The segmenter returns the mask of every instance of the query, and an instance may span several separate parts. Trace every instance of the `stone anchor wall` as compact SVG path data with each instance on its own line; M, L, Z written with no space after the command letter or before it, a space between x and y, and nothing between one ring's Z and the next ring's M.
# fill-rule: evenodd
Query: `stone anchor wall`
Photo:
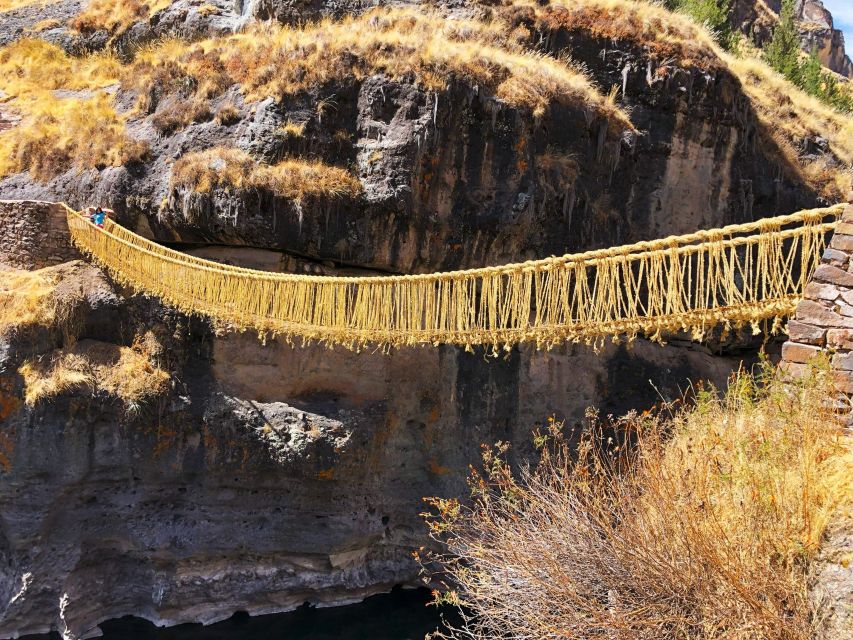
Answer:
M66 218L65 209L59 204L35 201L0 201L0 263L16 268L32 270L54 265L82 258L81 254L71 244Z
M794 375L802 372L811 358L822 351L829 350L832 355L831 363L838 391L848 397L853 396L853 259L853 205L849 205L845 211L819 266L816 270L811 282L806 286L803 299L788 326L789 339L784 345L782 351L782 367ZM853 427L853 411L848 411L844 418L848 428Z
M819 352L827 350L831 353L831 364L836 387L840 394L838 406L848 431L853 431L853 405L850 401L853 396L853 259L853 204L847 207L818 268L804 292L804 297L789 325L789 341L783 345L781 366L795 376L806 367L806 363ZM836 525L822 543L816 565L815 582L811 592L824 608L824 625L820 637L826 640L840 640L850 638L853 631L853 565L848 564L849 557L853 557L853 510L847 508L839 517Z

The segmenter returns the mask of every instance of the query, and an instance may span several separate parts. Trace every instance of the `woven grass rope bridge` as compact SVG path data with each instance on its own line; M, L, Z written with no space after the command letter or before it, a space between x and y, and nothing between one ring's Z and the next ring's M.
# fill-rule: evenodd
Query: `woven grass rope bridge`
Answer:
M667 333L687 331L698 338L714 326L739 327L764 323L774 332L795 309L844 207L838 206L612 248L495 267L420 275L364 277L331 277L271 273L226 265L189 256L143 238L112 222L100 230L75 211L67 209L68 223L74 243L121 282L188 313L208 316L240 329L255 329L261 333L359 348L371 345L382 348L419 344L492 345L497 349L528 341L545 348L568 341L598 344L609 337L647 336L658 341Z

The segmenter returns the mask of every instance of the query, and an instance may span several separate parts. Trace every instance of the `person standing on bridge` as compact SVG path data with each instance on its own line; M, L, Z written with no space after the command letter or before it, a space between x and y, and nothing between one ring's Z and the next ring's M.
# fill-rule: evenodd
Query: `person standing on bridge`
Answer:
M96 207L98 208L91 214L91 220L94 225L103 229L105 221L107 217L107 213L100 207Z

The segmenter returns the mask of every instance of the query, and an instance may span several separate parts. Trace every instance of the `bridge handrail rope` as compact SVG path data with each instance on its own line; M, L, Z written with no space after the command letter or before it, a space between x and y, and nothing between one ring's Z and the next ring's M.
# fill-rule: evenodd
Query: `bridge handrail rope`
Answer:
M336 277L272 273L216 263L163 247L109 221L103 230L66 206L68 222L74 244L110 271L117 280L189 313L204 314L240 328L360 348L369 344L382 347L432 343L508 346L527 340L546 347L566 341L597 342L609 336L643 334L659 340L664 333L686 330L698 336L719 323L731 328L771 320L774 331L793 310L826 245L826 235L835 228L842 205L634 244L508 265L430 274L366 277Z

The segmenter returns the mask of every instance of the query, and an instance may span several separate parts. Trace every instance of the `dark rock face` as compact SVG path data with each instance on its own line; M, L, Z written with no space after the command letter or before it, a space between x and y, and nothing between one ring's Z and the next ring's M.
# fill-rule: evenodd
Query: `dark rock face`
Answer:
M589 347L569 347L545 353L523 348L497 359L452 348L407 349L385 355L259 343L252 334L215 336L206 328L132 297L112 309L106 323L122 329L110 338L96 325L87 325L79 339L119 340L145 326L168 339L175 391L131 415L107 397L71 392L30 409L20 404L21 382L16 370L25 354L32 356L33 340L6 337L1 344L10 352L0 379L4 407L0 501L3 524L0 550L6 563L0 588L0 635L57 629L85 637L101 620L133 613L163 624L224 619L237 610L261 613L291 609L307 601L326 605L350 602L397 584L417 584L418 570L409 554L426 540L419 514L423 495L464 495L467 465L477 463L481 443L503 440L515 443L518 458L530 456L532 429L551 415L575 423L592 404L606 413L650 406L659 392L674 398L689 380L709 379L721 385L738 359L715 357L702 348L659 347L639 340L632 348L609 346L598 356Z

